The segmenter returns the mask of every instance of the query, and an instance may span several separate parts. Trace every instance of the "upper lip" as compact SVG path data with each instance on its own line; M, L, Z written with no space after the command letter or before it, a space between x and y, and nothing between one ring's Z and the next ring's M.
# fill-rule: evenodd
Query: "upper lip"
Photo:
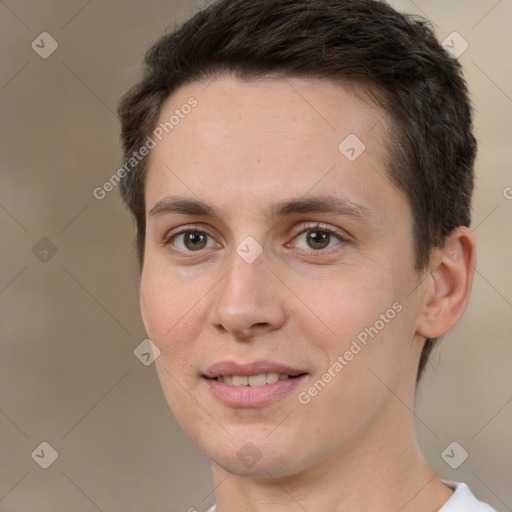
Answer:
M303 370L279 363L270 361L257 361L250 363L244 363L244 364L231 361L221 361L210 366L204 375L209 378L214 378L220 376L252 376L264 373L271 373L286 374L292 376L296 376L307 373Z

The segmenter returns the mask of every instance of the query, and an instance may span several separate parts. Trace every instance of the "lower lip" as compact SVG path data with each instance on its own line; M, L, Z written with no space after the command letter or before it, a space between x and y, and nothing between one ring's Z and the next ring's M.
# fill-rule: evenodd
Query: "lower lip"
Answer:
M205 379L213 395L223 403L228 406L233 407L245 407L245 408L265 406L280 397L289 393L299 386L308 375L303 375L297 377L284 380L280 380L276 382L259 386L234 386L219 382L214 379Z

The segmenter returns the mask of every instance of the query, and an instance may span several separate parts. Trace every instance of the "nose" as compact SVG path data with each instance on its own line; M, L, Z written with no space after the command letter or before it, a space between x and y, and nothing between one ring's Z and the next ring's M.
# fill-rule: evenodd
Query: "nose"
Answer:
M266 265L265 251L254 261L249 264L234 250L229 262L227 272L212 293L216 293L214 302L209 314L210 324L218 331L223 334L229 334L238 340L249 340L257 335L261 335L279 329L285 323L286 317L282 296L278 288L280 282Z

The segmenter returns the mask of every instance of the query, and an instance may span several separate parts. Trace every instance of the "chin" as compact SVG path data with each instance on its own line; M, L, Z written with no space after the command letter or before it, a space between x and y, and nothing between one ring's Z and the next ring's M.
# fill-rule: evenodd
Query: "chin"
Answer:
M239 452L233 452L230 454L212 454L211 459L213 463L219 466L228 473L238 476L243 477L267 479L283 478L291 476L297 473L296 465L296 461L292 464L293 456L283 457L273 454L262 454L260 459L253 463L244 462L240 460Z
M296 474L308 468L307 454L303 452L304 444L301 449L291 443L288 436L288 442L281 436L276 436L274 440L268 437L268 432L254 434L247 432L232 438L227 435L223 440L208 438L199 447L210 460L228 473L242 477L261 478L285 478Z

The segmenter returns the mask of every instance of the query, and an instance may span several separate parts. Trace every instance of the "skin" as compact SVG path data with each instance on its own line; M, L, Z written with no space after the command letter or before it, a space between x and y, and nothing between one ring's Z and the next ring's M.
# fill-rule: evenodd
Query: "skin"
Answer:
M165 396L181 427L212 461L218 512L245 511L437 511L452 494L425 463L418 450L413 421L416 370L425 337L438 337L452 328L461 317L469 299L475 261L474 238L469 228L459 228L451 235L444 250L433 250L429 268L415 272L411 212L405 197L388 179L386 171L387 116L360 91L324 80L270 78L247 82L223 75L210 83L190 83L173 94L163 106L159 122L164 122L193 95L199 103L150 153L146 193L147 229L140 287L141 312L147 333L161 352L155 363ZM239 408L227 406L213 397L202 375L212 363L226 360L244 362L270 359L308 372L302 386L263 407ZM403 309L305 406L296 396L313 385L351 345L352 341L398 301ZM344 213L296 213L279 219L268 216L272 203L312 195L334 195L360 207L360 215ZM202 201L219 210L219 217L168 212L149 214L156 204L171 195ZM337 148L349 134L355 134L367 147L352 163ZM254 262L248 264L235 250L250 235L264 250ZM185 236L170 236L184 225L207 234L205 245L185 245ZM320 249L307 239L318 222L344 238L330 237ZM262 457L249 468L236 455L250 441Z

